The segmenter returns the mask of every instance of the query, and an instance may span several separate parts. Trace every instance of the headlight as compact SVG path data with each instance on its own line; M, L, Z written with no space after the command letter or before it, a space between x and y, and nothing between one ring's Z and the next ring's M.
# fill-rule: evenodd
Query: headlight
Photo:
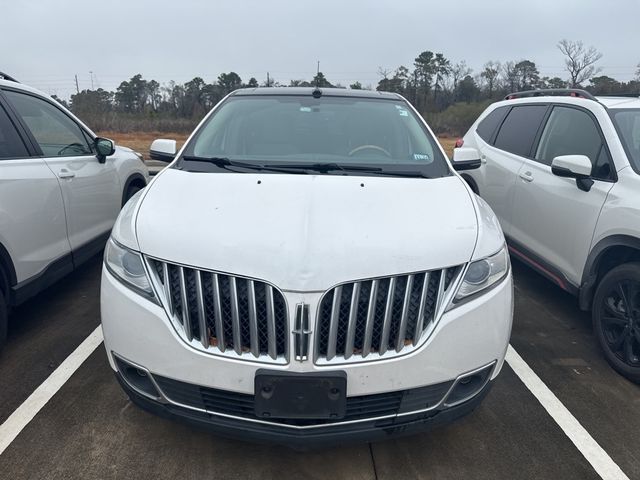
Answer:
M494 285L505 277L509 269L509 259L506 244L500 251L493 255L483 259L471 263L468 267L463 280L453 300L453 305L463 300Z
M143 263L142 256L138 253L128 249L120 245L110 238L106 246L104 258L105 264L109 272L124 284L138 293L151 299L155 297Z

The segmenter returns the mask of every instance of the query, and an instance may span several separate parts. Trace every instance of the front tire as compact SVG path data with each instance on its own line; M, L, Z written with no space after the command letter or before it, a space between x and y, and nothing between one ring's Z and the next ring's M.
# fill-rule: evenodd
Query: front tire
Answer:
M594 331L607 360L615 370L633 382L640 383L640 263L628 263L617 267L608 272L598 285L594 298L592 313Z

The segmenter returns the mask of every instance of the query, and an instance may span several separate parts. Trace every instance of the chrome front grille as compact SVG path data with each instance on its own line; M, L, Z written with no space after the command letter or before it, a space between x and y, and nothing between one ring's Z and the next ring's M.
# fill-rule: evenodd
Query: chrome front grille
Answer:
M177 330L188 342L204 351L272 361L286 361L288 338L286 301L283 296L275 287L263 282L246 278L197 269L149 258L148 262L156 289Z
M460 266L446 269L348 283L337 286L325 294L319 306L316 334L316 359L335 362L371 360L403 353L416 346L435 323L461 270Z

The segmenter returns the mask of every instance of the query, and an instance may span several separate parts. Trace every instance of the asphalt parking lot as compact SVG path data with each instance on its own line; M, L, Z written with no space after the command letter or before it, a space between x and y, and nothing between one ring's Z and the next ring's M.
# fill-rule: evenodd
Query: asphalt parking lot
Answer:
M305 452L298 452L275 446L249 444L220 438L149 414L133 406L121 390L108 365L104 349L100 345L0 455L0 479L135 478L139 480L164 478L323 479L393 479L397 478L478 479L517 478L582 479L601 478L581 450L577 448L509 365L505 366L488 397L474 413L455 423L423 434L376 443ZM592 333L589 315L578 310L576 300L522 265L514 262L516 293L515 319L511 345L628 478L640 479L640 388L613 372L602 357ZM7 347L0 357L0 421L1 425L100 323L99 304L100 258L95 259L72 275L14 312Z

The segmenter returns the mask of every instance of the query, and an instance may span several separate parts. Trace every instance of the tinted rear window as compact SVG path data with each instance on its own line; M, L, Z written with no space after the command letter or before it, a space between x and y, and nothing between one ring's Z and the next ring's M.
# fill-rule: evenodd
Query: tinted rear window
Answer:
M496 138L495 147L520 156L529 156L534 140L543 118L547 110L547 105L529 105L525 106L516 106L510 111L500 129Z
M494 133L501 123L510 108L506 106L497 108L487 115L478 125L476 130L478 134L485 142L490 143Z

